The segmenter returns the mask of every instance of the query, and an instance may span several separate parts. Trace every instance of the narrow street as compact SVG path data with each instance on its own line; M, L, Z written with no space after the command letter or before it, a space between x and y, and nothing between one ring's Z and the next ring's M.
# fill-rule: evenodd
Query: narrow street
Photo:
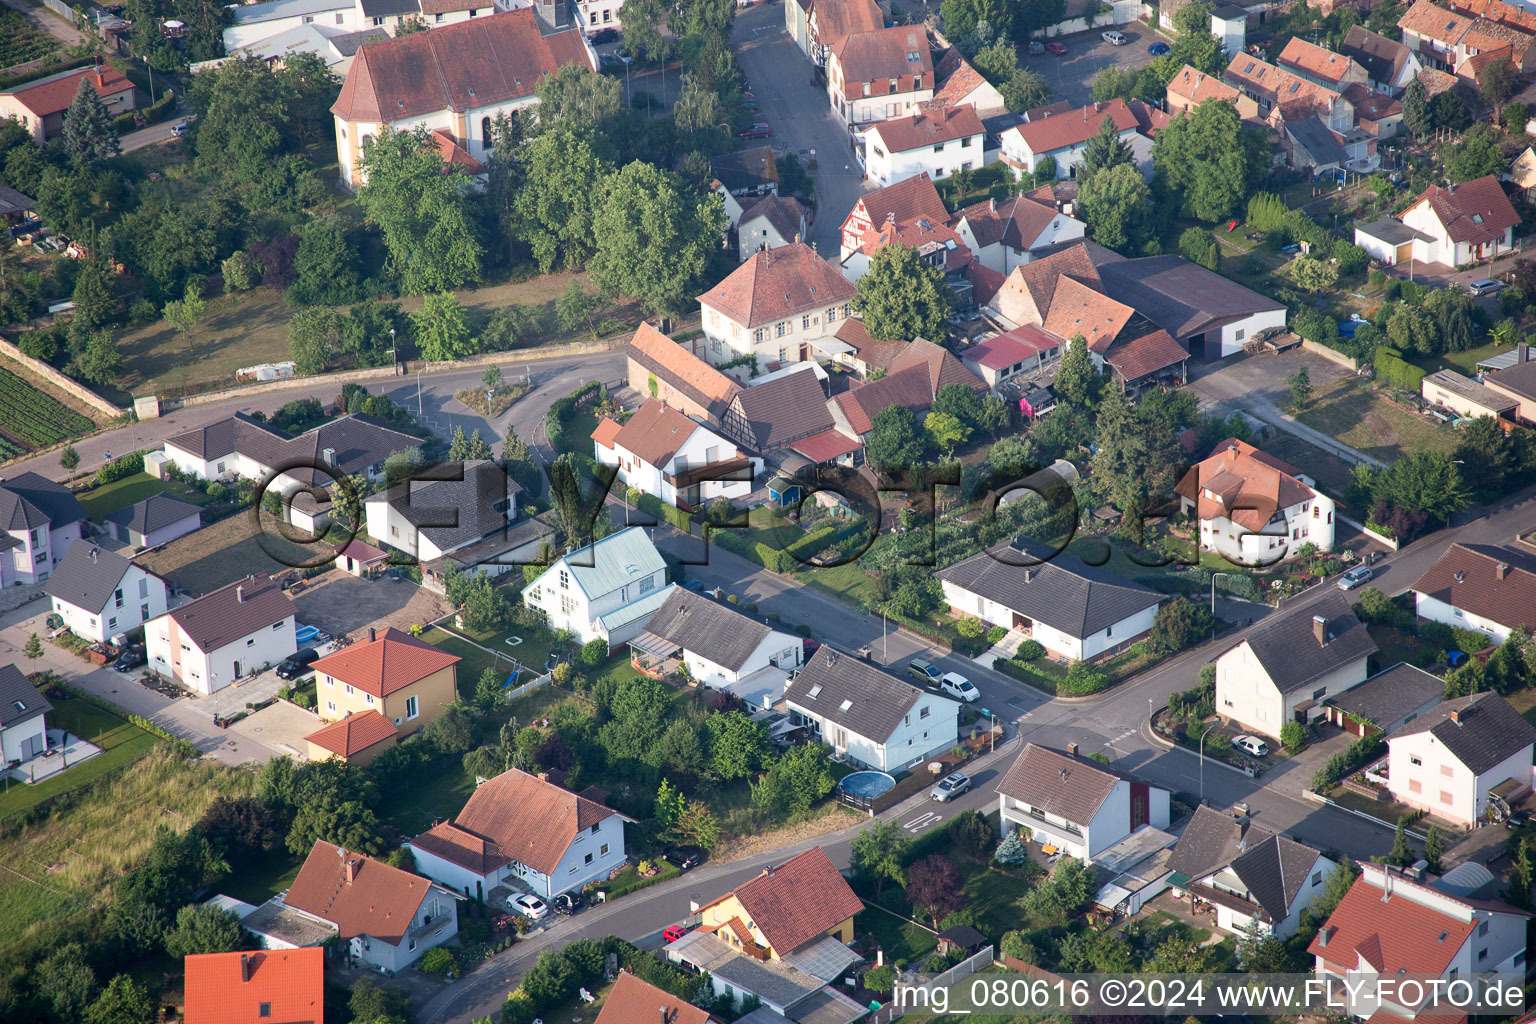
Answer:
M759 105L760 117L774 129L774 136L764 141L780 152L786 147L798 153L806 164L814 153L815 166L807 170L814 176L816 208L807 239L825 256L835 261L839 252L841 220L866 190L862 169L851 150L848 131L831 111L825 87L812 83L813 65L784 29L784 10L782 4L759 4L738 13L732 33L732 47Z

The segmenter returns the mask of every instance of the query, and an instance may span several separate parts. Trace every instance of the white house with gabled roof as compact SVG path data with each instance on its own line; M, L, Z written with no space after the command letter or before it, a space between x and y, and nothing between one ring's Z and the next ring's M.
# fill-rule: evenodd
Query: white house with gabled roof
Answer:
M544 611L550 629L567 629L583 643L596 639L606 639L611 647L628 641L643 629L651 614L663 604L673 587L666 582L666 563L642 526L630 527L563 555L523 591L524 604Z

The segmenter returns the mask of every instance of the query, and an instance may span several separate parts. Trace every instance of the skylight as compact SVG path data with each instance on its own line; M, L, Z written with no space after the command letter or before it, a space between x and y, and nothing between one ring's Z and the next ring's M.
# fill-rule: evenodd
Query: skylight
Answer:
M14 700L14 705L18 711L26 711L26 705L24 701L20 700Z
M841 704L839 710L843 712L848 711L851 707L852 702L851 699L845 699Z
M1471 218L1474 224L1479 224L1483 223L1483 218L1481 214L1474 213Z
M820 684L815 684L810 690L808 694L809 699L817 697L824 687Z

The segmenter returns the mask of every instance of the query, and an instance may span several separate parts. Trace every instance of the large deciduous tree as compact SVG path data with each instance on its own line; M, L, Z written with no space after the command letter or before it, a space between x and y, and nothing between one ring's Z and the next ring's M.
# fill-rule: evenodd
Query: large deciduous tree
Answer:
M594 222L612 168L597 156L589 142L567 127L558 125L542 133L525 148L522 161L526 176L512 203L524 238L541 270L547 273L558 267L573 269L586 265L596 249Z
M958 866L950 859L940 854L931 854L907 867L906 895L914 906L924 911L936 928L942 918L962 905L964 898L961 888L961 876Z
M365 147L361 170L366 181L357 196L368 218L380 228L388 250L386 268L408 295L452 289L478 280L481 272L481 250L471 218L467 184L461 173L445 173L442 157L426 128L399 133L387 127Z
M423 359L436 362L447 362L475 354L478 348L468 322L467 310L453 293L447 291L425 295L422 308L411 316L418 348Z
M722 197L712 192L698 193L675 175L637 159L607 180L592 226L603 243L591 259L591 271L606 293L620 293L639 299L648 314L677 314L693 301L726 226Z
M931 340L945 337L945 322L953 305L953 295L944 283L942 272L922 259L915 249L893 243L882 246L870 260L868 270L858 281L853 307L862 314L865 329L878 340L926 338Z
M977 32L980 25L985 23L993 39L1011 40L1014 29L1015 15L1021 7L1012 0L943 0L941 7L944 30L947 37L954 40Z
M1200 103L1189 116L1177 118L1159 132L1154 147L1154 164L1167 185L1170 196L1178 196L1185 214L1209 223L1240 212L1265 169L1265 145L1258 130L1243 124L1232 104L1217 100Z
M1094 241L1123 253L1141 255L1154 236L1153 209L1150 189L1134 166L1129 163L1119 163L1084 180L1080 179L1077 197L1085 219L1092 229Z
M865 444L869 462L877 468L885 470L909 470L920 464L927 450L927 436L919 429L912 412L902 405L893 405L878 411L872 419L872 428Z

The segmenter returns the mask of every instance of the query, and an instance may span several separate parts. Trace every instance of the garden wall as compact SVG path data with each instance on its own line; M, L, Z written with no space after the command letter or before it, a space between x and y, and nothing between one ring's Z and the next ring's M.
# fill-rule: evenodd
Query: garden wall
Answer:
M1357 361L1344 353L1314 341L1303 339L1301 345L1303 350L1346 368L1353 372L1358 369Z
M28 356L7 339L0 337L0 352L48 380L52 384L91 407L105 417L111 419L124 415L125 411L61 373L49 364Z

